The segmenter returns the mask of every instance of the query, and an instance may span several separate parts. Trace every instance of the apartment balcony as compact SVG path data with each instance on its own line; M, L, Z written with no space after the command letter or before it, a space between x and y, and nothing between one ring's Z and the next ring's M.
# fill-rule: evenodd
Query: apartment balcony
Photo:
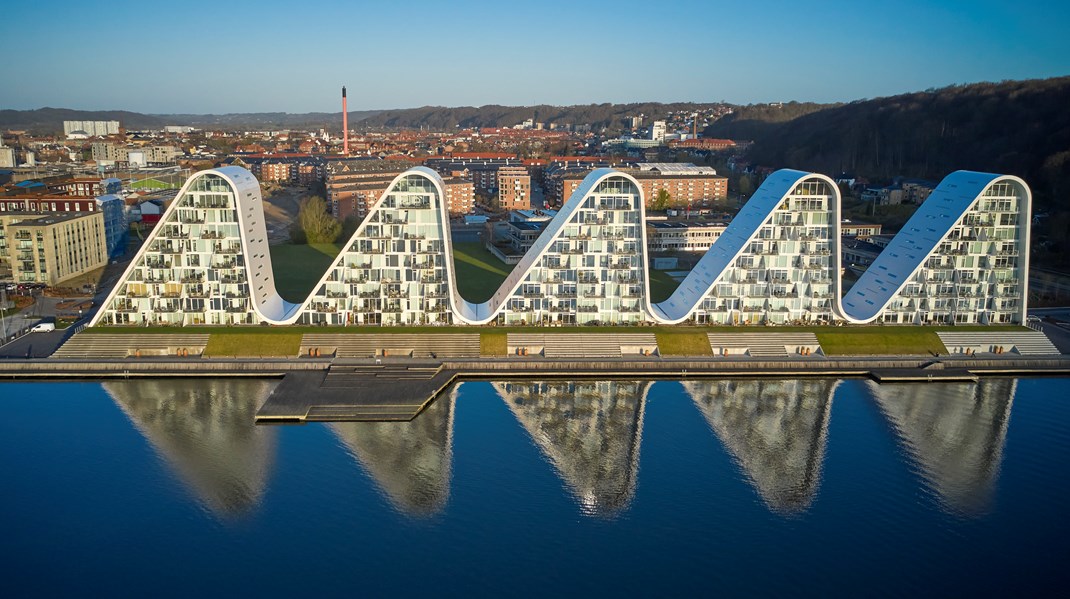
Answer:
M201 239L211 240L218 239L224 239L225 235L221 232L215 231L205 231L200 234Z
M157 250L157 251L161 253L171 255L182 254L184 251L184 249L180 247L163 247Z
M225 202L212 202L203 201L199 202L194 202L191 207L195 209L228 209L231 207Z
M219 254L238 254L242 251L240 245L231 245L229 246L225 246L223 247L217 246L214 251Z
M347 297L350 295L346 292L342 291L332 291L328 290L325 294L327 298L332 299L330 298L342 299Z
M246 278L243 276L225 276L220 278L220 282L223 284L241 284L246 282Z

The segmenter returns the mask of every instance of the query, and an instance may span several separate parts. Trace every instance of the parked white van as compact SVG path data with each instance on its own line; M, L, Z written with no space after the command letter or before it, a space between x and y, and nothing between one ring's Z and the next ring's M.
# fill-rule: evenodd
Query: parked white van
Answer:
M30 332L50 332L55 330L55 324L50 322L42 322L37 324L30 329Z

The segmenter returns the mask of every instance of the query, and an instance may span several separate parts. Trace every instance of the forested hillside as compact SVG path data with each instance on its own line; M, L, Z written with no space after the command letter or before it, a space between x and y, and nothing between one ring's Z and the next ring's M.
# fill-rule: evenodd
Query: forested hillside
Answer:
M844 171L879 180L901 175L938 180L953 170L964 169L1013 174L1023 177L1031 186L1041 207L1070 208L1070 76L1052 79L964 85L832 106L786 104L779 110L768 105L749 110L747 106L709 126L707 136L754 140L747 157L762 165L805 169L834 175Z
M530 107L489 105L478 107L428 107L384 111L360 122L359 127L419 128L424 127L436 130L447 130L459 127L510 127L534 117L538 122L562 124L590 124L596 132L604 127L619 127L624 118L644 114L646 124L657 118L662 118L671 111L700 111L720 104L674 103L659 103L649 102L628 104L599 104L568 106L539 105Z

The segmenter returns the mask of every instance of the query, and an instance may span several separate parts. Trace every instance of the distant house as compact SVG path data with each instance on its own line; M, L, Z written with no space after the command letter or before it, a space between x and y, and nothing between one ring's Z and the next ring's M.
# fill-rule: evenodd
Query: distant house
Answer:
M159 221L165 208L163 204L160 200L152 199L139 201L134 206L130 208L128 220L132 222L139 221L145 224L154 225Z

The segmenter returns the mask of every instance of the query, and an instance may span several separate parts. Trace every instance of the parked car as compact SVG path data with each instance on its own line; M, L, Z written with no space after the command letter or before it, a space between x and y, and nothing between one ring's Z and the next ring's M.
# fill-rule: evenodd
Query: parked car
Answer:
M29 331L33 333L40 332L51 332L56 329L55 324L50 322L40 322L32 327Z

